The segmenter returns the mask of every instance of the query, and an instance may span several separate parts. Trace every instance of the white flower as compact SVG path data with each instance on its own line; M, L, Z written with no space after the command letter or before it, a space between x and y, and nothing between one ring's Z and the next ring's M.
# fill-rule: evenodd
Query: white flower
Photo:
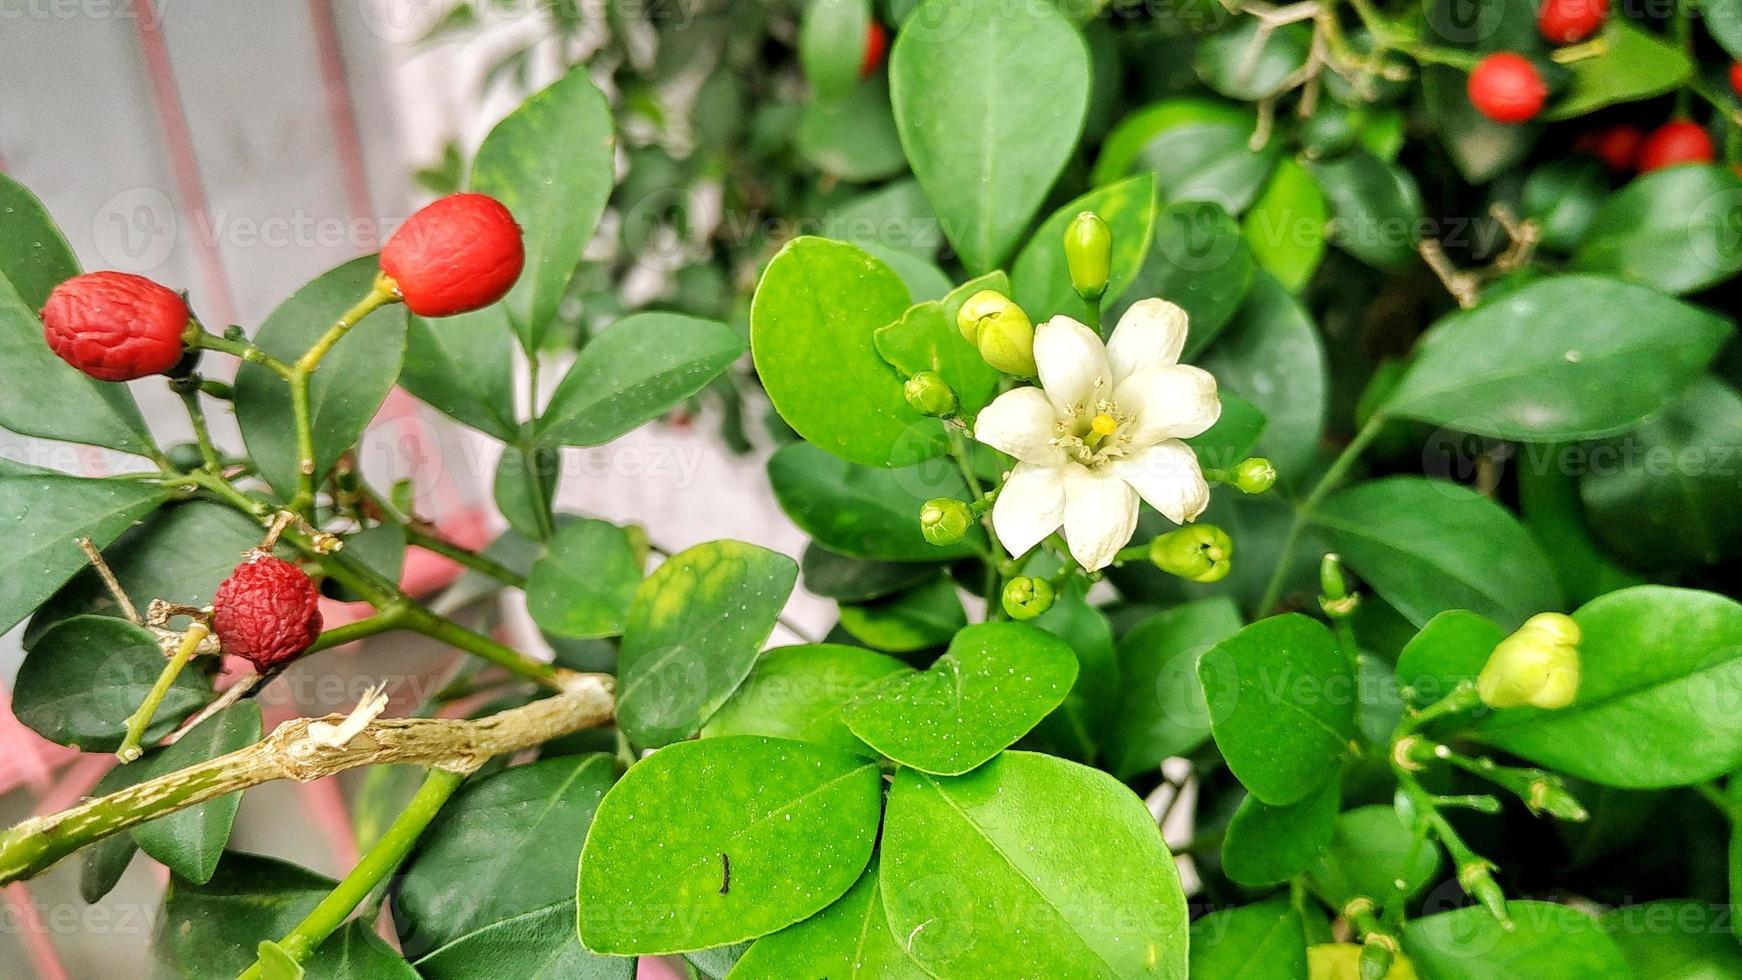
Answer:
M1041 387L1021 387L1003 394L977 415L975 438L1018 459L992 510L995 531L1012 555L1021 555L1062 526L1071 554L1086 570L1104 568L1134 534L1140 497L1177 524L1194 521L1208 503L1208 488L1193 450L1180 440L1207 431L1222 410L1214 377L1201 369L1177 363L1187 332L1187 315L1180 307L1160 299L1145 299L1128 308L1105 346L1094 331L1067 316L1056 316L1037 327L1033 346Z

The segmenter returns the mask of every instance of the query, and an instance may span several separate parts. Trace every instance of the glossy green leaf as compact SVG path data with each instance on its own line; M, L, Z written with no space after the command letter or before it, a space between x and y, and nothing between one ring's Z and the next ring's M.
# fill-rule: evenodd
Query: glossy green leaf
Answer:
M517 980L630 980L635 974L635 959L595 955L582 947L576 934L576 904L572 897L557 904L506 918L456 939L416 961L417 973L425 980L468 980L489 976L513 977Z
M917 651L946 644L969 621L954 581L940 575L930 581L900 593L860 605L843 604L840 608L840 626L862 643L875 649L898 653Z
M414 316L409 319L406 351L399 382L407 391L454 419L504 441L515 441L519 432L513 388L513 335L502 307L496 306L475 313L433 321Z
M917 181L908 176L867 192L820 216L822 236L865 248L878 247L887 252L902 252L928 261L934 259L945 242L939 222Z
M622 634L631 603L643 578L636 547L625 530L609 522L591 519L576 519L563 522L549 543L547 552L534 562L525 586L527 611L543 632L580 640Z
M1123 779L1158 770L1163 759L1187 753L1211 736L1211 716L1196 669L1200 654L1239 631L1243 620L1231 599L1219 598L1179 605L1144 620L1119 638L1117 653L1122 681L1115 724L1109 737L1106 759L1110 772Z
M1641 585L1598 598L1572 614L1580 626L1581 681L1574 704L1555 712L1523 707L1498 711L1475 728L1480 739L1537 763L1605 785L1646 788L1693 784L1742 767L1742 725L1731 698L1742 682L1742 604L1710 592Z
M1458 683L1476 678L1497 645L1505 638L1506 632L1489 619L1467 610L1448 610L1435 616L1423 625L1419 633L1404 646L1397 662L1396 679L1407 701L1417 707L1424 707L1446 697Z
M385 581L398 582L402 579L407 547L406 530L403 526L391 522L377 524L342 536L343 548L352 559L374 571ZM335 581L323 582L326 594L341 601L364 601L364 596Z
M1742 950L1731 933L1727 909L1703 902L1687 901L1656 901L1615 909L1604 914L1598 922L1626 959L1634 980L1742 980Z
M112 835L80 850L80 896L88 905L99 902L114 889L129 866L138 850L131 834L121 833ZM116 764L92 787L88 795L93 798L99 798L129 787L149 777L148 767L143 764L150 754L132 764Z
M892 675L912 672L903 662L874 651L832 643L822 643L780 648L763 655L742 687L703 727L701 736L758 735L803 741L864 755L875 753L850 731L842 717L843 708L874 685Z
M1285 487L1303 478L1324 427L1329 380L1325 354L1319 333L1303 306L1269 275L1255 272L1248 292L1235 317L1208 352L1196 362L1217 377L1220 388L1246 400L1260 410L1268 421L1253 451L1272 460Z
M1085 762L1094 760L1112 724L1109 707L1116 703L1122 688L1111 623L1101 610L1085 601L1086 587L1068 586L1064 593L1057 596L1052 607L1031 623L1065 641L1077 658L1077 677L1064 701L1038 725L1032 737L1049 746L1055 754Z
M1185 440L1193 449L1201 466L1205 468L1229 469L1248 458L1265 430L1267 421L1262 412L1249 402L1238 396L1223 392L1219 394L1222 408L1221 414L1211 428L1198 436Z
M843 602L864 602L893 594L922 583L938 574L940 566L923 563L877 561L853 558L833 552L814 542L807 546L801 560L803 587L811 593Z
M212 879L230 835L243 794L236 792L135 827L131 833L139 848L182 878L200 884ZM168 774L248 746L261 738L263 732L260 706L250 700L227 708L185 733L172 745L148 759L133 764L147 767L149 779Z
M51 741L89 751L112 751L121 745L127 719L150 690L166 662L154 634L123 619L100 616L78 616L59 623L39 637L18 670L12 694L12 709L18 720ZM146 742L155 741L212 698L210 686L197 670L185 670L175 679L146 733Z
M1299 915L1286 900L1274 899L1266 902L1214 912L1192 923L1191 938L1190 974L1196 980L1308 980L1307 960L1303 926Z
M903 378L878 355L874 340L877 329L900 319L910 305L907 288L890 268L854 246L803 236L788 243L769 264L757 288L751 311L751 347L759 376L780 416L807 440L844 459L870 466L904 465L926 459L943 451L941 422L923 417L907 405L902 392Z
M1146 170L1155 172L1162 201L1206 201L1220 204L1231 213L1242 213L1258 196L1280 156L1280 141L1273 140L1260 150L1252 150L1249 143L1257 125L1256 115L1248 108L1203 98L1180 98L1159 102L1129 115L1107 136L1090 178L1092 183L1101 186L1128 174Z
M1015 622L992 622L970 626L957 633L946 652L925 672L892 675L845 708L842 716L853 733L886 757L925 772L953 776L977 767L1023 736L1063 701L1077 675L1077 657L1064 642L1036 627Z
M189 977L235 977L255 962L260 942L279 938L299 923L337 884L333 880L280 860L228 851L210 880L202 885L171 878L151 948L151 977L155 980L184 980Z
M890 88L898 129L907 158L968 271L981 274L1001 265L1014 249L1074 149L1087 112L1090 78L1087 49L1079 32L1050 4L1031 4L1013 10L994 0L927 0L898 34L890 58Z
M867 242L860 247L896 272L908 289L911 299L917 303L940 300L951 291L952 283L950 277L928 259L916 256L907 251L890 247L874 242Z
M1742 61L1742 0L1708 0L1702 6L1702 20L1712 37L1736 60Z
M797 580L797 565L789 557L738 541L716 541L696 546L671 557L642 582L630 607L619 655L618 722L634 743L644 747L661 746L694 734L746 678Z
M1312 515L1313 526L1325 540L1376 593L1418 625L1447 609L1469 609L1512 629L1537 612L1559 609L1562 599L1554 571L1534 540L1511 512L1473 490L1448 482L1416 477L1393 477L1357 485L1334 494Z
M1592 276L1570 275L1549 278L1518 288L1482 306L1444 318L1423 336L1413 363L1382 409L1385 413L1502 439L1553 441L1596 437L1621 432L1664 407L1696 377L1731 331L1725 320L1645 287Z
M1241 237L1240 228L1218 203L1185 201L1163 207L1157 216L1154 228L1155 238L1126 295L1134 302L1149 297L1159 297L1178 304L1188 313L1189 332L1183 356L1189 361L1208 346L1234 316L1253 281L1253 259ZM1128 310L1130 303L1112 306L1118 316Z
M1000 374L984 361L977 349L963 338L952 313L947 313L943 301L927 301L911 307L897 321L875 330L874 341L878 354L905 377L927 370L937 373L956 394L963 413L972 417L996 395Z
M537 439L544 445L601 446L679 405L702 389L745 351L744 339L721 323L672 313L640 313L624 318L590 339L551 397L537 425Z
M858 882L844 896L819 914L757 941L738 962L728 979L750 980L767 977L821 977L848 980L925 980L929 976L905 953L888 925L880 892L878 863L874 858Z
M552 758L510 768L467 784L451 798L421 838L419 847L400 873L393 908L402 949L417 958L482 930L573 897L582 841L601 801L617 776L611 757L596 754Z
M806 160L830 177L857 182L877 181L903 174L907 168L887 86L880 74L860 82L841 98L829 101L813 100L804 106L794 142Z
M1144 262L1156 227L1156 182L1153 174L1142 174L1090 191L1059 208L1040 224L1016 258L1011 273L1015 300L1036 323L1055 315L1066 315L1085 323L1089 318L1089 305L1077 295L1070 279L1063 248L1064 232L1080 212L1093 212L1106 222L1112 235L1107 288L1101 299L1103 306L1114 304L1133 282Z
M71 247L42 202L30 190L7 174L0 174L0 239L8 243L0 262L0 278L8 281L25 308L33 312L41 309L55 286L80 273L79 263ZM36 330L40 338L40 322Z
M501 304L526 350L538 351L557 312L557 308L600 219L614 183L614 140L609 106L584 65L571 69L559 80L530 97L494 127L479 148L471 169L469 190L490 195L508 207L523 230L526 258L524 273Z
M562 475L560 450L552 447L536 448L527 452L508 446L498 460L492 486L493 501L512 531L528 541L540 542L547 533L542 516L548 514Z
M968 490L956 464L947 460L936 460L910 467L891 469L857 465L832 456L807 443L791 443L778 450L768 462L769 479L776 499L789 517L820 544L842 555L885 561L929 562L972 555L985 533L975 526L959 544L934 546L920 534L919 511L926 500L939 496L967 500Z
M1300 801L1335 776L1355 734L1355 690L1350 663L1327 627L1301 614L1285 614L1256 622L1203 653L1196 666L1209 708L1214 739L1235 776L1260 801L1279 807Z
M356 442L396 382L406 347L407 315L402 305L378 309L348 331L332 348L311 378L310 390L317 482L333 467L339 456ZM254 344L280 360L295 361L320 339L336 320L369 292L379 270L375 257L367 255L334 268L299 289L275 309L254 333ZM297 492L298 460L289 387L282 377L255 362L243 362L236 373L234 406L242 437L262 476L287 500Z
M303 967L305 980L420 980L420 974L361 919L353 919L319 945Z
M1610 275L1676 294L1693 292L1723 281L1742 270L1742 242L1734 233L1735 216L1742 203L1742 180L1728 168L1712 164L1698 164L1665 168L1641 175L1605 197L1573 260L1575 269Z
M1522 193L1523 216L1536 221L1540 229L1541 247L1560 253L1570 253L1580 246L1597 216L1613 195L1603 165L1593 159L1568 159L1551 161L1533 169L1525 181Z
M860 756L806 743L750 736L731 736L669 745L631 768L600 805L581 856L578 895L580 940L595 952L656 954L702 949L760 937L812 916L846 893L867 866L877 829L882 780L877 766Z
M1264 25L1255 17L1240 17L1228 29L1207 35L1197 46L1194 68L1205 84L1219 94L1242 101L1253 102L1275 95L1289 78L1305 64L1313 32L1305 23L1294 23L1275 28Z
M1297 802L1284 806L1269 806L1254 796L1247 796L1235 812L1227 828L1221 851L1223 872L1233 881L1252 887L1271 885L1288 880L1306 869L1329 842L1335 830L1341 797L1338 780L1333 779Z
M1400 269L1414 260L1424 212L1420 192L1411 173L1385 162L1363 147L1333 158L1308 163L1307 167L1324 196L1331 212L1331 242L1366 263L1382 269Z
M1335 832L1306 874L1312 889L1335 908L1343 908L1350 900L1363 896L1380 900L1397 893L1401 878L1405 895L1413 896L1435 878L1440 866L1439 849L1430 840L1416 848L1414 833L1399 820L1397 813L1391 806L1375 805L1348 810L1337 817Z
M1279 161L1275 172L1241 222L1242 234L1256 263L1291 292L1300 292L1318 268L1325 249L1329 208L1324 196L1308 171L1293 159Z
M899 769L891 788L883 836L880 877L889 928L919 965L933 976L990 977L1029 975L1052 977L1186 977L1187 912L1176 869L1151 816L1138 798L1107 774L1051 756L1009 751L968 775L948 779Z
M1642 100L1673 91L1684 84L1693 73L1694 67L1687 54L1667 40L1637 26L1625 16L1608 18L1600 35L1602 46L1592 57L1578 59L1567 64L1568 79L1564 93L1542 114L1545 120L1570 119L1613 104Z
M1403 949L1422 976L1443 980L1490 980L1499 974L1550 980L1633 980L1634 976L1616 944L1602 932L1596 921L1577 909L1565 905L1528 901L1510 901L1505 905L1513 924L1509 929L1482 908L1473 906L1406 922L1401 935Z
M859 71L864 57L867 30L871 20L869 0L816 0L804 7L799 33L799 55L806 77L818 99L835 100L850 91L859 80Z

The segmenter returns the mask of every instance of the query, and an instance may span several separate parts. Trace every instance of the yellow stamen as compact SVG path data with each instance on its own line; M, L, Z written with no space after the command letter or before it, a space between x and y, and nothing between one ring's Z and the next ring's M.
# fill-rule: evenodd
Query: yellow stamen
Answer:
M1091 431L1096 435L1103 437L1113 434L1118 426L1115 420L1110 414L1102 413L1094 417L1090 425Z

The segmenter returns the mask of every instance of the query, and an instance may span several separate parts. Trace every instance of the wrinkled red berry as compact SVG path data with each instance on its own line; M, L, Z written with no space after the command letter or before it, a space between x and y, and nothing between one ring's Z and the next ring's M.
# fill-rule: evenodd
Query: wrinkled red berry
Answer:
M1731 87L1738 97L1742 97L1742 62L1733 62L1728 69L1728 76Z
M129 273L103 271L74 276L54 288L41 311L47 345L62 359L88 376L107 381L126 381L168 371L184 356L182 336L192 317L183 296L147 278Z
M1710 162L1715 159L1715 151L1711 138L1704 128L1690 121L1680 120L1666 123L1647 136L1638 154L1637 167L1643 173L1675 165L1696 162Z
M882 24L874 20L868 25L862 62L858 75L862 80L870 77L881 63L887 49L887 34Z
M1472 104L1481 114L1494 121L1509 124L1523 123L1535 117L1546 102L1548 90L1535 66L1521 55L1510 52L1498 52L1482 59L1470 73L1467 89Z
M224 652L249 661L262 672L290 661L312 644L321 632L322 618L318 605L319 593L313 582L297 565L258 551L238 565L217 590L213 602L212 627Z
M525 260L522 231L505 205L483 194L463 193L439 199L416 212L389 240L379 256L383 271L394 279L408 309L426 318L448 316L482 308L504 297L520 276Z
M1551 43L1559 45L1575 43L1590 37L1600 28L1608 13L1608 0L1544 0L1538 14L1538 24L1541 35Z
M1632 170L1644 138L1644 132L1637 127L1628 125L1615 125L1582 133L1574 142L1574 151L1594 155L1612 171L1619 173Z

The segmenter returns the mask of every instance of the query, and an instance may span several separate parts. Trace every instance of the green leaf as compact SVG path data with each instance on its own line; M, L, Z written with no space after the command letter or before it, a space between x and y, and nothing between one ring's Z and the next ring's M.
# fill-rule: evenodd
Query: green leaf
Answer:
M1154 171L1162 202L1203 201L1220 204L1231 213L1240 213L1256 199L1280 156L1280 141L1272 140L1256 152L1249 145L1258 121L1250 109L1204 98L1179 98L1159 102L1129 115L1106 137L1090 178L1094 185L1103 185L1133 172Z
M1742 0L1708 0L1702 6L1702 19L1712 37L1737 61L1742 61Z
M909 291L911 299L917 303L940 300L951 291L952 283L951 278L929 259L918 257L906 251L869 241L859 246L895 271Z
M947 313L943 301L928 301L911 306L899 320L875 330L874 341L878 354L903 375L909 377L922 371L935 371L955 392L964 415L972 416L993 399L1001 376L980 355L978 350L964 339L954 321L954 312Z
M257 948L261 977L265 980L303 980L306 972L298 961L293 957L276 941L267 940L261 942Z
M767 466L775 498L791 520L820 544L842 555L883 561L928 562L974 555L985 533L976 525L960 543L944 546L931 545L920 533L919 514L924 501L935 497L968 498L968 489L957 467L949 460L938 460L910 467L891 469L857 465L832 456L807 443L790 443L774 453Z
M1610 910L1598 920L1601 927L1626 958L1634 980L1739 980L1742 976L1742 954L1727 924L1729 912L1720 906L1691 901L1657 901Z
M1299 915L1285 899L1274 900L1211 913L1193 922L1191 932L1190 975L1196 980L1308 980L1307 959L1303 925Z
M1511 901L1505 904L1513 926L1506 927L1483 908L1474 906L1412 920L1404 925L1401 937L1404 951L1423 976L1443 980L1489 980L1498 975L1559 980L1633 980L1634 976L1622 954L1593 919L1573 907L1543 902Z
M1307 881L1316 892L1335 908L1341 908L1358 896L1381 899L1397 893L1400 878L1405 896L1413 896L1435 878L1440 866L1439 849L1429 840L1417 848L1413 832L1401 822L1395 809L1389 806L1375 805L1348 810L1337 817L1335 832L1307 873Z
M1211 736L1211 716L1197 672L1197 661L1201 653L1238 632L1243 622L1232 600L1224 597L1179 605L1141 621L1121 637L1116 648L1122 681L1117 713L1106 754L1109 771L1123 780L1157 770L1164 759L1189 752Z
M200 884L211 880L228 841L241 800L242 792L236 792L135 827L131 833L139 848L184 879ZM259 740L262 735L261 708L256 702L243 702L219 712L146 761L133 763L147 767L147 779L165 775L243 748Z
M456 939L416 961L417 973L425 980L468 980L491 976L512 977L518 980L631 980L635 974L634 958L599 956L582 947L576 934L576 903L572 897L557 904L504 919Z
M533 565L525 587L528 613L543 632L581 640L622 634L630 606L643 577L635 547L624 529L603 520L575 519L564 522L550 541L548 549Z
M842 708L861 694L890 675L912 672L903 662L872 650L830 643L784 647L763 655L742 687L703 727L701 736L758 735L802 741L869 756L876 754L850 731L842 717Z
M30 311L40 310L55 286L79 274L80 268L75 254L44 205L31 191L8 175L0 172L0 239L8 244L0 257L0 278L9 282L24 307ZM41 337L41 326L39 322L35 331Z
M1087 48L1080 33L1049 3L1009 8L994 0L927 0L898 34L890 58L890 89L902 145L917 177L964 265L973 273L983 273L1004 264L1075 148L1087 112L1091 77Z
M1293 159L1282 159L1261 194L1241 221L1242 234L1255 261L1291 292L1298 292L1305 286L1319 266L1324 253L1329 215L1328 203L1309 172Z
M1127 293L1134 302L1154 295L1180 305L1188 314L1189 331L1183 357L1189 361L1206 348L1234 316L1253 281L1253 258L1242 239L1239 226L1218 203L1185 201L1165 206L1155 220L1155 239ZM1121 317L1130 304L1114 304L1115 314Z
M402 947L415 958L520 915L544 908L573 896L582 840L601 800L617 776L609 755L560 756L510 768L467 784L450 800L424 834L418 848L400 874L392 908Z
M1229 469L1248 458L1266 426L1267 420L1261 411L1244 399L1231 394L1220 393L1221 414L1211 428L1198 436L1185 440L1193 449L1202 467L1209 468Z
M619 656L618 723L637 746L655 747L686 738L702 726L746 678L797 580L797 564L783 555L738 541L716 541L696 546L671 557L642 582L630 607Z
M1710 592L1641 585L1600 597L1572 614L1580 626L1581 680L1572 705L1552 712L1531 708L1498 710L1474 729L1476 737L1534 762L1605 785L1633 788L1652 788L1693 784L1742 767L1742 724L1728 695L1742 684L1742 604Z
M930 581L900 593L860 605L843 604L840 608L840 626L856 639L874 649L899 653L911 652L943 645L969 622L954 581L944 576L938 576Z
M830 101L812 100L804 106L794 142L805 159L828 176L848 181L873 182L903 174L907 168L887 87L880 74L860 82L842 98Z
M1301 614L1287 614L1255 622L1204 653L1196 666L1209 708L1214 738L1235 777L1259 800L1277 807L1298 802L1335 777L1355 735L1354 680L1349 661L1327 627Z
M1303 478L1314 456L1324 424L1329 383L1325 354L1319 333L1303 306L1269 275L1254 272L1250 288L1235 317L1210 350L1197 363L1216 376L1220 388L1250 402L1266 417L1266 426L1253 451L1272 460L1285 487Z
M1542 248L1561 253L1571 253L1580 246L1606 202L1619 194L1611 191L1604 166L1593 158L1550 161L1534 168L1526 179L1522 192L1523 216L1536 221L1540 228ZM1632 182L1620 194L1626 193L1638 182Z
M847 980L925 980L928 976L903 950L897 938L890 932L880 892L878 863L874 858L857 883L841 898L817 915L756 941L735 966L729 977L745 980L767 977L820 977Z
M1236 100L1254 102L1278 94L1286 80L1305 64L1313 34L1308 26L1298 22L1273 28L1261 24L1257 17L1241 17L1228 29L1209 34L1197 46L1193 67L1205 84L1217 93Z
M926 672L894 674L859 697L842 714L852 732L888 758L930 774L959 775L980 765L1027 733L1063 701L1077 675L1077 659L1069 646L1047 632L1023 623L991 622L966 627L956 634L947 651Z
M1649 288L1591 276L1565 274L1526 285L1472 310L1456 313L1440 321L1422 337L1414 361L1381 411L1494 438L1542 442L1598 437L1622 432L1663 408L1694 379L1731 332L1727 322L1699 308L1679 302Z
M511 530L527 540L537 542L545 536L543 514L548 514L562 475L560 449L542 446L526 452L511 446L506 448L498 460L492 488L494 502Z
M260 942L278 939L299 923L336 886L333 880L280 860L228 851L211 880L201 885L174 878L170 881L152 945L152 977L156 980L184 980L189 977L234 977L255 963Z
M513 442L519 434L513 389L513 334L500 305L434 322L415 316L409 317L408 341L399 383L410 393L454 419L504 441Z
M117 884L131 863L138 849L130 833L118 833L79 850L81 869L79 888L81 898L88 904L100 902ZM146 765L136 764L116 764L92 787L88 795L92 798L100 798L134 785L149 776Z
M854 246L807 236L791 240L769 264L756 290L751 313L752 352L760 378L780 416L804 438L844 459L871 466L903 465L927 459L944 451L942 423L919 415L903 398L903 379L879 357L874 341L876 330L899 319L910 306L907 288L888 267Z
M1422 708L1445 697L1459 683L1476 677L1497 645L1505 638L1506 632L1489 619L1466 610L1449 610L1432 617L1404 647L1397 662L1396 679L1408 703Z
M941 566L935 564L862 560L838 554L814 542L807 546L801 558L803 584L806 590L816 595L844 602L865 602L899 592L928 580L937 574Z
M310 387L317 484L344 452L355 444L397 380L406 345L407 315L402 305L378 309L348 331L327 354L312 377ZM342 314L368 293L379 270L374 256L361 257L334 268L302 287L277 307L255 332L254 343L271 355L291 363L303 355ZM289 387L282 377L256 362L243 362L237 371L234 404L242 436L262 475L281 496L292 497L297 488L298 460Z
M1734 233L1734 217L1742 203L1742 181L1730 169L1710 164L1695 164L1667 168L1643 174L1605 197L1572 263L1576 269L1618 277L1671 293L1689 293L1720 283L1742 270L1742 243Z
M342 536L343 548L352 559L376 572L385 581L398 582L402 579L407 547L405 528L399 524L390 522L377 524ZM327 594L341 601L351 602L364 601L364 596L335 581L323 582Z
M1695 69L1688 55L1655 35L1636 26L1623 16L1606 19L1604 29L1598 37L1603 47L1593 56L1572 61L1565 66L1569 77L1564 92L1541 117L1546 120L1561 120L1583 115L1612 104L1642 100L1673 91L1687 82Z
M51 741L89 751L112 751L122 744L127 719L151 689L166 661L153 633L123 619L100 616L78 616L59 623L40 636L17 671L11 706L18 720ZM188 670L177 675L145 735L148 743L162 737L211 698L211 688L198 671Z
M490 195L508 207L523 230L527 263L521 277L502 303L525 350L538 351L603 212L614 182L614 143L609 105L582 65L525 101L491 131L479 148L471 170L469 190Z
M671 313L640 313L624 318L590 339L558 386L537 425L537 439L543 445L601 446L675 407L702 389L745 351L744 339L721 323Z
M1708 376L1697 381L1665 411L1636 430L1589 450L1593 455L1613 451L1620 466L1592 466L1578 484L1590 523L1608 549L1637 568L1664 571L1717 563L1742 553L1742 498L1734 466L1729 463L1738 449L1738 433L1742 431L1742 398L1734 388ZM1670 461L1667 469L1647 461Z
M1307 167L1328 202L1332 219L1330 241L1365 263L1381 269L1396 270L1414 261L1423 216L1421 195L1410 172L1386 163L1364 147L1331 158L1307 163Z
M901 252L928 262L936 257L945 240L937 218L917 181L908 176L857 196L819 217L823 236L867 249L880 248L886 253Z
M1156 182L1153 174L1141 174L1088 192L1053 212L1034 232L1014 262L1011 274L1015 299L1036 323L1055 315L1066 315L1085 323L1090 313L1088 304L1078 296L1070 280L1063 249L1064 232L1080 212L1093 212L1109 225L1112 243L1107 288L1100 302L1105 306L1118 301L1144 265L1156 223Z
M672 744L633 766L601 804L581 857L578 896L582 944L597 952L659 954L701 949L760 937L812 916L846 893L868 864L877 830L882 781L878 766L859 756L801 742L750 736L732 736Z
M865 0L815 0L804 8L799 29L799 56L805 75L818 99L827 100L838 99L852 90L859 80L859 71L864 58L867 30L871 20L870 4Z
M1558 609L1563 601L1553 569L1532 537L1511 512L1473 490L1449 482L1416 477L1393 477L1357 485L1333 494L1313 513L1313 526L1325 540L1374 591L1418 626L1447 609L1469 609L1512 629L1537 612Z
M1016 963L1028 975L1052 977L1108 976L1185 978L1188 916L1177 872L1150 813L1132 793L1107 774L1057 758L1025 752L1007 752L968 775L949 779L898 769L891 787L884 830L880 875L888 927L918 964L933 976L988 977L1008 975Z
M419 973L361 919L352 919L338 931L322 942L302 969L307 980L419 980Z
M1071 586L1057 597L1052 607L1031 623L1068 643L1078 662L1077 678L1063 702L1037 726L1033 736L1059 754L1083 763L1094 759L1113 721L1108 710L1118 699L1121 687L1111 624L1104 612L1084 600L1085 587Z
M1304 871L1330 841L1336 826L1341 797L1338 780L1332 779L1300 801L1284 806L1268 806L1254 796L1246 796L1228 824L1221 851L1223 872L1233 881L1253 888L1285 881Z

